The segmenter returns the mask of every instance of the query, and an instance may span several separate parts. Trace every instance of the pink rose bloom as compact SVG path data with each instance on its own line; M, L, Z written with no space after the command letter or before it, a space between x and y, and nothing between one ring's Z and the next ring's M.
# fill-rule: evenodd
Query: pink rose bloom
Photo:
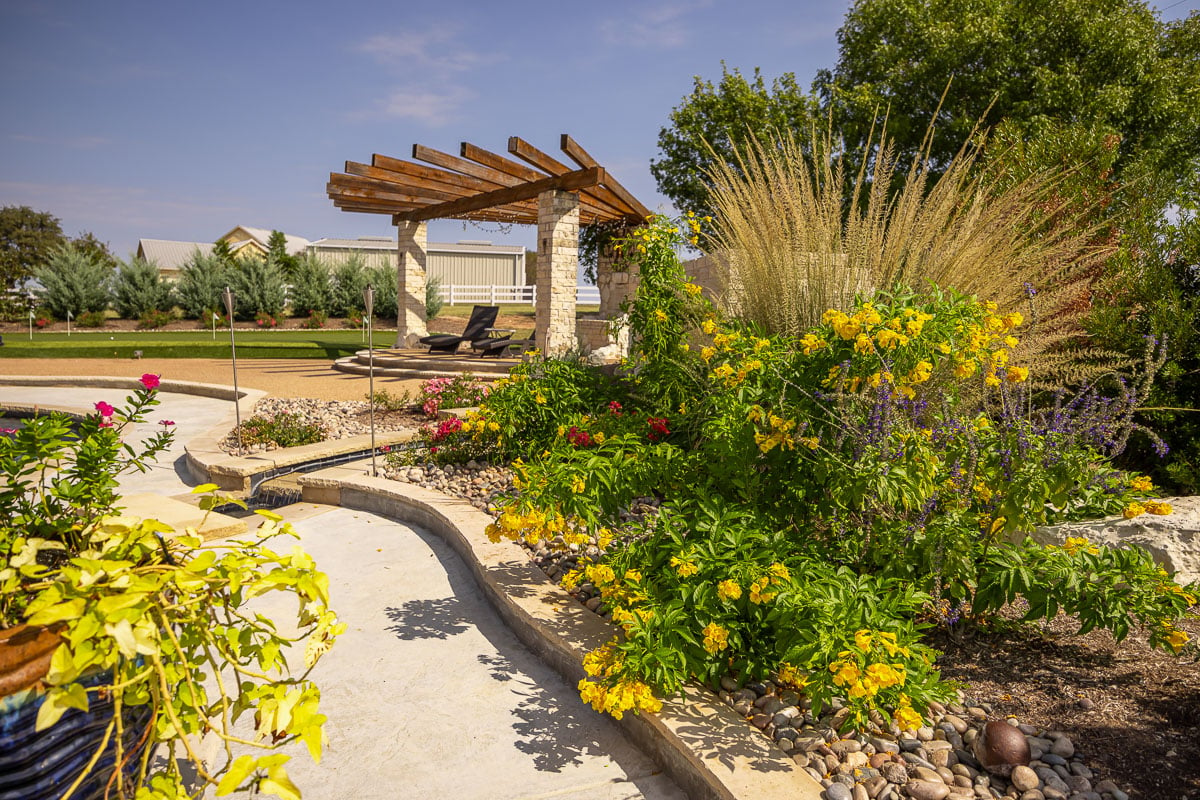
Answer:
M140 381L145 388L149 390L154 390L160 385L160 376L155 374L146 373L141 376Z
M95 402L95 410L103 417L108 417L112 416L115 410L113 406L104 401Z

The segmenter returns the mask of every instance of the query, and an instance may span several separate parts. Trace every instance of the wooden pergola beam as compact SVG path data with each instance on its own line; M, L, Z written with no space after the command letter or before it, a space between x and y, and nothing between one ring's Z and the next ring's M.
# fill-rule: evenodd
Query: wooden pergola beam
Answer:
M514 177L471 161L420 145L413 145L413 158L465 175L494 184L496 188L515 185L521 181Z
M509 137L509 152L523 161L552 175L560 175L571 172L571 168L550 155L540 150L520 137ZM636 210L613 192L609 191L606 186L597 186L588 191L588 196L604 210L618 217L635 215ZM594 160L591 164L580 164L581 168L600 167Z
M652 213L613 177L609 176L605 185L612 193L618 197L643 221L651 217ZM582 168L598 166L597 162L568 134L562 134L560 140L560 149Z
M470 197L413 210L395 215L395 219L406 221L419 221L443 217L448 217L535 198L544 192L552 190L574 190L597 185L605 179L605 170L600 166L571 172L558 176L552 176L518 185L495 190Z

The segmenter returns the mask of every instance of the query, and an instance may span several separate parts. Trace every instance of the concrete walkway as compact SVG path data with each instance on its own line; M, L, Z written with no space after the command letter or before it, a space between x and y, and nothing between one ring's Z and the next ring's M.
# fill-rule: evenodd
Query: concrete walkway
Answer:
M301 536L303 545L330 577L333 605L349 629L312 674L322 690L322 710L329 718L326 729L329 741L322 764L314 765L302 748L290 748L289 771L308 800L426 798L493 799L537 798L674 800L685 795L608 720L581 703L576 690L522 646L481 597L464 564L436 535L365 512L299 503L280 510ZM176 421L177 443L150 473L125 476L123 490L177 495L188 490L172 466L187 440L208 430L228 413L231 402L164 392L148 428L162 418ZM127 393L119 390L0 386L0 402L90 407L100 399L118 406ZM294 615L294 601L264 597L263 610Z

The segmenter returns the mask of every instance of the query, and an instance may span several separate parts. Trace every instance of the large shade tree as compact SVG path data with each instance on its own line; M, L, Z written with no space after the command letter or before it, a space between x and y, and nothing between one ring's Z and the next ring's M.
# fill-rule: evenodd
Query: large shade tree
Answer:
M888 134L900 150L902 167L920 150L925 133L936 114L937 129L930 151L934 166L947 163L979 120L988 126L1003 122L1026 138L1054 138L1063 128L1119 136L1116 177L1136 176L1156 186L1188 185L1200 162L1200 13L1179 21L1163 22L1143 1L1125 0L858 0L850 9L838 34L840 50L836 66L818 73L810 96L798 91L795 75L786 74L769 86L756 71L753 82L727 69L718 85L697 78L693 90L671 114L659 137L660 157L651 166L661 190L682 210L709 210L704 170L713 157L704 142L711 143L717 158L731 160L736 144L778 125L803 138L815 119L831 118L835 129L845 138L847 154L859 152L873 125L886 113Z

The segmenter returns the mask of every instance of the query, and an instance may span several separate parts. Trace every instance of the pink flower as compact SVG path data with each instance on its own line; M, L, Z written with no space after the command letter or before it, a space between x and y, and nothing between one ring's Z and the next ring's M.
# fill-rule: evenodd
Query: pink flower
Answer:
M95 402L95 410L103 417L111 417L115 410L113 406L108 403L103 401Z
M385 445L380 448L381 452L385 453L389 453L391 451L391 447L387 445Z
M146 373L141 376L140 381L145 388L149 390L155 390L160 384L160 376L155 374Z
M160 420L158 424L167 427L175 425L175 423L173 420L169 420L163 419L165 420Z
M100 428L109 428L113 426L111 420L106 417L99 425Z

